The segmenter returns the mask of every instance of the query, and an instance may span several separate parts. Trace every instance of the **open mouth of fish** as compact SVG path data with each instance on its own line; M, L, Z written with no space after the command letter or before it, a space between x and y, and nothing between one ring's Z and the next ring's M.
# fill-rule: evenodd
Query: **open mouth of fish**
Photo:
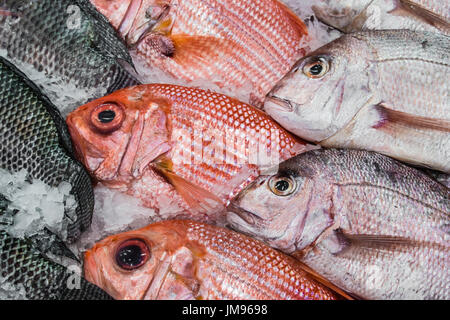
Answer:
M262 221L263 219L255 214L239 207L232 202L231 202L227 208L227 212L233 214L237 216L243 220L248 224L250 225L254 225L258 221Z
M278 97L274 95L269 95L266 99L264 107L265 108L268 106L270 106L275 110L282 112L293 112L294 110L294 106L292 102L286 99L283 99Z

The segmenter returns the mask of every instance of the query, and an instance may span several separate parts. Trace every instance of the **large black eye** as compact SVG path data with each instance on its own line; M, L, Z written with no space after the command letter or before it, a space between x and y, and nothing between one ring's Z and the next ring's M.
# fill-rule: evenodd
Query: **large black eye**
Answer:
M117 265L123 269L128 270L132 270L136 269L140 267L146 263L150 257L150 251L146 243L139 239L133 239L126 241L119 246L116 253L116 261Z
M269 187L270 189L275 195L280 196L287 196L292 194L296 189L296 184L297 186L295 179L294 179L290 177L274 176L269 181Z
M309 62L304 65L303 72L305 75L311 78L320 78L327 74L329 70L329 63L325 58L321 57L313 57Z
M116 114L113 110L106 110L104 111L103 111L98 114L98 118L100 122L104 123L108 123L112 122L115 118Z

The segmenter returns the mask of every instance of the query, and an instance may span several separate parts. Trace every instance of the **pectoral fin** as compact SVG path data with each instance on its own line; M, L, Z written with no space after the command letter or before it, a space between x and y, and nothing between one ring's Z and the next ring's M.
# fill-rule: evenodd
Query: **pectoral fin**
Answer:
M220 199L211 193L197 186L174 173L172 169L173 165L171 160L164 156L154 162L154 166L158 172L164 176L174 187L181 196L192 209L202 212L209 212L225 206Z
M398 126L411 128L416 129L424 129L435 130L445 132L450 132L450 121L417 116L402 112L391 109L388 105L382 103L374 107L380 115L380 120L372 127L376 129L387 130L396 130L395 128Z
M443 30L447 33L450 32L450 26L449 22L442 17L433 12L414 2L409 0L398 0L398 4L396 8L390 12L390 14L415 18L425 22L441 30Z
M229 39L224 39L208 36L173 35L169 38L173 41L174 51L173 58L179 65L190 65L194 60L198 64L204 63L209 65L211 61L217 60L224 49L230 50L231 48L236 46L236 43Z

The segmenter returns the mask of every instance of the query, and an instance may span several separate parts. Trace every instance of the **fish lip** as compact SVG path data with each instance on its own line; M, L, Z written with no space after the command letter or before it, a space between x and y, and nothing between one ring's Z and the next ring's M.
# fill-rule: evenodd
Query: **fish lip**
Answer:
M258 221L262 221L264 219L254 213L253 213L238 206L232 201L231 202L227 207L227 211L231 213L235 214L245 221L246 223L250 225L256 225L254 224Z
M275 110L282 112L292 113L295 109L295 108L292 102L286 99L281 98L276 96L277 95L269 95L266 99L264 107L265 111L266 109L266 104L270 104Z

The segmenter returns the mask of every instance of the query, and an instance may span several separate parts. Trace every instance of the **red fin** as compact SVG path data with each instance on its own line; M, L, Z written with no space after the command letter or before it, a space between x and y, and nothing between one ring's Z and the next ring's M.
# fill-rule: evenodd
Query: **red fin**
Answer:
M414 2L409 0L397 0L398 4L396 8L388 13L400 16L412 17L423 21L439 29L445 30L446 32L450 32L450 26L449 22L445 20L445 18L438 15L434 13Z
M393 110L389 108L384 104L380 104L375 107L380 115L380 121L372 127L378 129L385 129L390 127L393 125L401 125L406 127L427 129L441 131L446 132L450 132L450 121L429 118L416 116L406 113L398 111Z
M296 28L300 34L307 35L308 35L308 30L306 25L305 24L288 6L283 3L279 1L277 1L277 3L282 10L286 13L286 15L291 22Z
M202 189L174 173L172 170L172 161L166 157L162 157L154 163L156 168L163 176L167 178L190 207L201 212L206 212L218 209L224 207L222 201L217 197L211 193L203 189Z
M214 37L206 36L173 35L168 38L173 42L174 50L173 59L177 61L180 65L191 64L194 60L198 64L203 62L209 65L211 61L219 58L220 51L224 50L224 48L230 49L231 47L236 46L236 43L228 39L222 39Z

